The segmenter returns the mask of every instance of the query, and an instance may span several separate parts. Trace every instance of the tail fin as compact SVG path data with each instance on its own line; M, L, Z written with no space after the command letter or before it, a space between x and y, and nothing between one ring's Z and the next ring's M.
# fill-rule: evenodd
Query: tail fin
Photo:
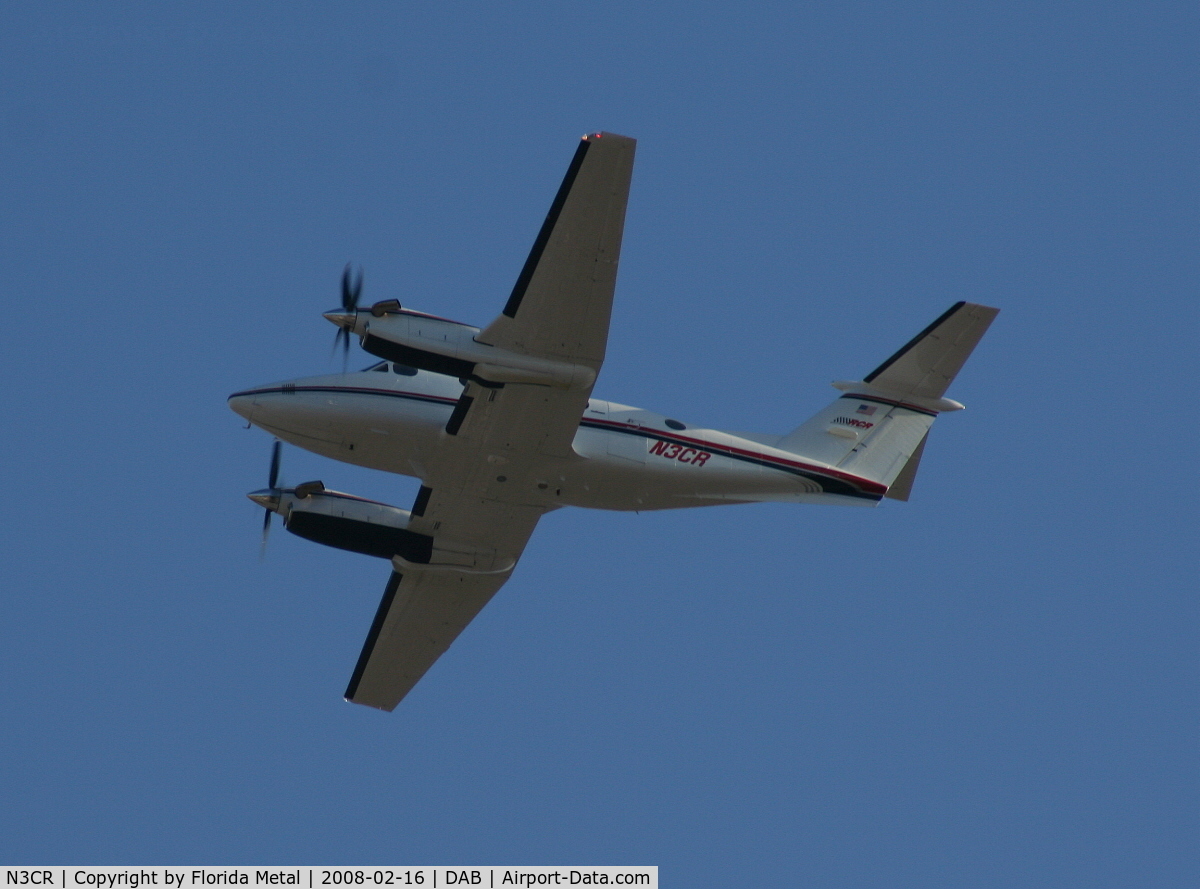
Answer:
M907 501L931 424L939 412L962 409L963 405L944 397L944 393L1000 310L976 304L958 302L860 382L834 382L835 387L847 393L782 439L777 446L888 486L887 497Z

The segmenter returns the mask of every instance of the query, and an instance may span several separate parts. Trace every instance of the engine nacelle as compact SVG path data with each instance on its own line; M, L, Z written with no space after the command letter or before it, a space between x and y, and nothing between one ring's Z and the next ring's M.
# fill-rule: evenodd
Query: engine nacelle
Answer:
M277 511L284 517L285 527L292 533L309 540L336 548L387 559L399 555L411 562L428 562L433 554L433 537L406 529L412 514L405 510L339 492L324 490L305 492L306 484L291 491L285 490L279 492Z
M303 538L335 548L391 560L398 571L445 570L488 574L510 572L516 561L493 550L459 543L440 535L436 537L408 529L411 512L382 503L326 489L320 481L305 483L291 489L266 489L248 495L258 504L283 516L287 530Z
M474 379L484 384L521 383L569 388L590 386L595 382L596 371L584 365L524 355L478 342L479 328L397 307L393 304L378 313L371 310L332 312L326 315L332 322L359 335L364 350L381 358L425 370L457 377Z

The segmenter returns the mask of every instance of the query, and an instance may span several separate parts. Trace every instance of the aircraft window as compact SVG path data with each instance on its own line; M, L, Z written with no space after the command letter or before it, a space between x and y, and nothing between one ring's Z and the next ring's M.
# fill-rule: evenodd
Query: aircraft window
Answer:
M414 376L418 373L417 369L401 364L394 364L393 369L396 374L408 376Z
M687 428L685 424L679 421L672 419L666 419L664 422L667 427L677 430L683 430Z

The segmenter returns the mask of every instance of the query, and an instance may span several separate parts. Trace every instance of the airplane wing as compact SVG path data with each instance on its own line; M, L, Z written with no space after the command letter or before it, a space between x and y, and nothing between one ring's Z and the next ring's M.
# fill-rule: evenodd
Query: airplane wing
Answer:
M569 388L513 383L486 385L468 381L447 426L436 458L421 469L423 485L414 504L409 529L433 537L433 557L424 566L393 560L393 572L348 688L346 700L391 711L507 580L542 514L555 508L553 464L573 456L572 444L592 387ZM479 341L528 354L577 362L598 371L603 361L635 141L608 133L584 137L502 315L479 335Z
M584 136L501 315L477 336L477 341L531 355L573 361L598 369L604 356L636 143L635 139L608 133Z
M449 571L392 573L345 695L348 701L391 712L508 578L508 574L491 576Z

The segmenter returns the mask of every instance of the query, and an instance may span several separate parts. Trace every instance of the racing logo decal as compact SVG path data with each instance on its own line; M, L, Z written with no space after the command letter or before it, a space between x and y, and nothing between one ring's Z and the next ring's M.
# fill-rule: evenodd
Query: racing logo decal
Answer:
M854 418L838 417L831 421L835 424L850 426L863 429L870 429L876 424Z
M669 459L700 466L704 465L712 455L708 452L662 440L656 440L648 453L659 455Z

